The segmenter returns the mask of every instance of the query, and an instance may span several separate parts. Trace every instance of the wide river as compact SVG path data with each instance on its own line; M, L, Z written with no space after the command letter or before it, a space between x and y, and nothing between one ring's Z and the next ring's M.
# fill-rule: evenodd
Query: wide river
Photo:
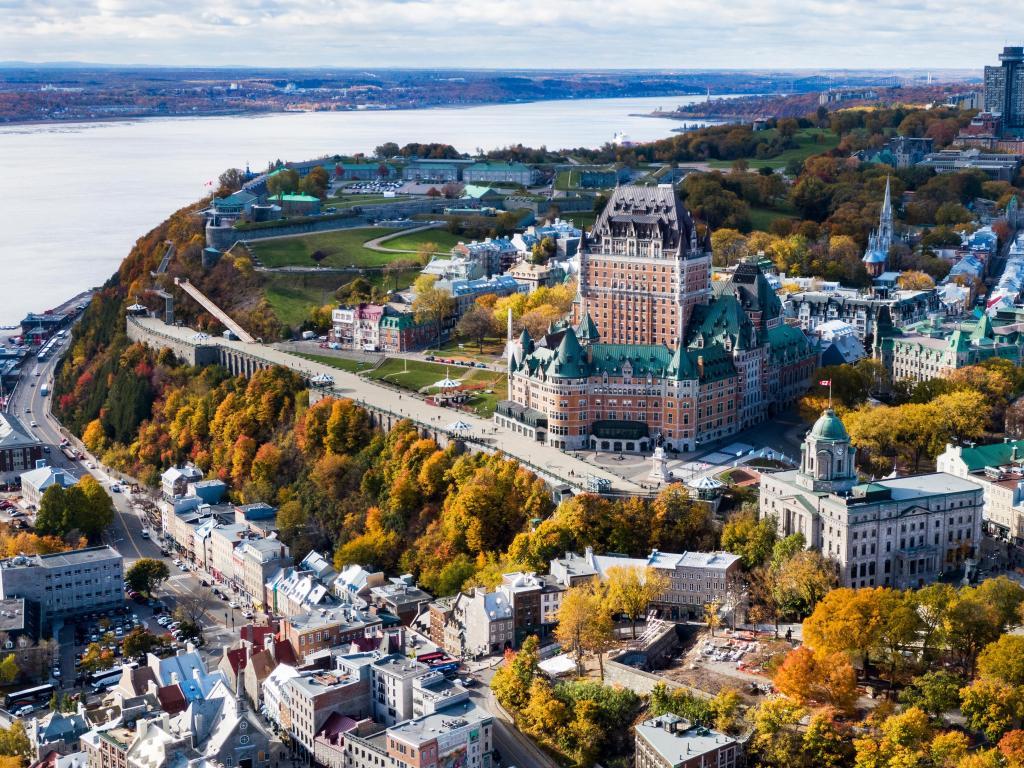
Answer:
M272 159L302 160L330 154L370 152L382 142L446 142L467 153L517 144L555 148L600 146L621 131L637 142L667 137L679 122L632 116L700 99L692 96L663 97L560 101L449 109L366 112L287 113L255 117L206 117L0 127L0 161L7 197L0 210L0 326L17 323L28 311L43 311L88 287L102 284L115 270L135 240L180 207L203 196L205 183L229 167L265 168Z

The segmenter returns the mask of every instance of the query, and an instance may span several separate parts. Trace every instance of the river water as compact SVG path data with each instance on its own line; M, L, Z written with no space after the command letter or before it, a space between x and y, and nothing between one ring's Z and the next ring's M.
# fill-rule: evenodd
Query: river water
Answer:
M663 97L560 101L450 109L365 112L287 113L255 117L205 117L71 124L0 127L0 166L7 195L0 207L0 326L18 322L28 311L42 311L88 287L101 284L114 272L134 241L178 208L204 195L204 184L229 167L265 168L270 160L303 160L330 154L369 152L382 142L448 142L464 153L509 146L598 147L622 131L636 142L668 137L680 122L633 116L702 99L688 95Z

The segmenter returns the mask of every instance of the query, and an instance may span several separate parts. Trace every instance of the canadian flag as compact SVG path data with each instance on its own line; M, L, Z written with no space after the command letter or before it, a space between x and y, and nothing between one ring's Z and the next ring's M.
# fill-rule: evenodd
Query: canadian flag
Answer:
M821 380L818 382L820 386L831 386L832 384L831 378L826 380Z

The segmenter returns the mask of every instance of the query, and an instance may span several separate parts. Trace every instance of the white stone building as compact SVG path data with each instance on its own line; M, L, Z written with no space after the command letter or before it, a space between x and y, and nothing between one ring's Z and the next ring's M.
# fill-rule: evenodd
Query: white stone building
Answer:
M890 586L902 589L919 587L961 567L974 554L981 535L983 489L977 482L940 472L860 483L855 468L855 452L842 421L830 408L818 419L804 441L800 469L762 475L759 514L776 518L780 536L802 533L808 546L835 561L841 585L851 587Z

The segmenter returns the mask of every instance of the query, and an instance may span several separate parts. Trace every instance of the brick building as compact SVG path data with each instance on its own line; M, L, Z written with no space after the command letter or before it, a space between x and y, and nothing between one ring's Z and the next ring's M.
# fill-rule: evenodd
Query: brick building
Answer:
M711 254L708 233L701 234L671 186L617 188L581 250L579 292L574 308L576 327L559 326L535 342L525 331L509 353L509 400L498 403L495 422L558 448L642 452L661 442L668 448L687 451L752 426L805 392L818 361L817 353L800 329L784 325L781 303L754 259L740 264L728 281L710 282Z

